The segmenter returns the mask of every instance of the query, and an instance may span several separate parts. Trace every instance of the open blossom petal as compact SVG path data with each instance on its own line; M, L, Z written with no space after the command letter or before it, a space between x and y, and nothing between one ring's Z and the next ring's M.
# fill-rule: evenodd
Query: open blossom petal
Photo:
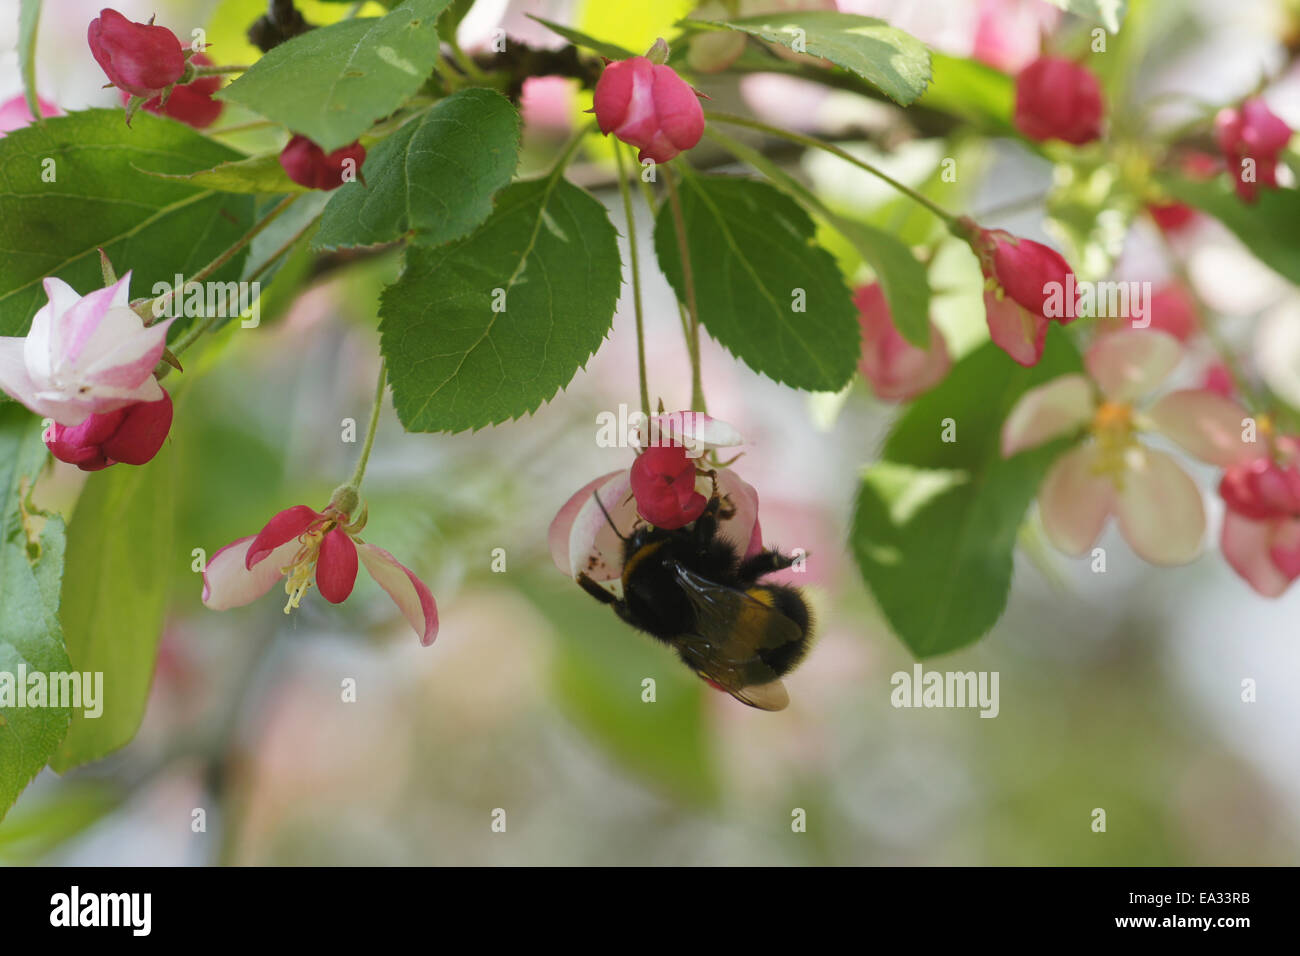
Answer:
M225 610L246 605L265 595L283 575L283 569L293 558L298 547L297 541L292 541L267 554L266 558L250 570L247 564L248 550L255 540L252 535L237 540L216 552L206 564L202 597L203 604L213 610Z
M1085 355L1085 367L1105 397L1113 402L1129 402L1151 392L1165 379L1178 363L1182 352L1177 339L1167 333L1145 329L1127 329L1103 335L1095 341Z
M325 517L308 506L298 505L284 510L276 514L255 538L247 552L247 567L251 569L286 542L294 541L307 531L314 522L321 520Z
M1169 566L1189 563L1199 553L1205 532L1205 514L1201 494L1195 483L1169 455L1149 449L1134 449L1129 456L1123 487L1118 497L1116 511L1122 535L1137 554L1152 564Z
M1274 530L1269 551L1270 558L1277 569L1291 581L1300 575L1300 519L1291 518L1278 521Z
M316 582L322 596L331 603L340 604L349 597L354 587L358 568L357 546L342 528L336 527L325 534L321 542L316 569Z
M365 543L358 543L357 547L362 562L371 576L392 599L425 646L431 645L436 638L439 626L437 606L431 591L414 573L397 561L395 557L384 549Z
M743 445L743 438L735 427L726 422L701 412L689 411L676 411L652 416L647 423L642 425L635 436L638 447L645 448L654 445L681 444L696 456L710 449Z
M1040 360L1044 348L1049 321L1040 314L1036 314L1023 307L1008 295L999 296L996 290L989 290L984 293L987 321L992 341L1018 363L1024 366L1033 366Z
M548 544L553 561L558 570L567 575L575 574L571 569L570 554L570 541L575 522L579 513L585 505L592 501L593 492L623 471L614 471L601 476L589 482L576 492L556 514L548 528Z
M1286 591L1292 579L1282 572L1272 558L1273 537L1277 522L1269 520L1253 520L1229 511L1225 515L1220 542L1221 551L1232 568L1258 593L1265 597L1276 598Z
M1243 440L1247 411L1234 401L1204 389L1186 389L1173 392L1160 399L1146 413L1160 432L1176 442L1197 458L1224 468L1260 457L1260 444Z
M1109 478L1095 472L1096 448L1091 445L1084 445L1067 452L1058 459L1049 472L1039 493L1040 512L1046 534L1054 546L1066 554L1080 556L1094 546L1115 504L1115 485Z
M631 491L630 470L623 470L616 473L594 491L581 506L572 525L569 543L569 575L575 578L584 573L598 582L611 580L621 577L623 549L619 534L626 534L636 520L636 503ZM610 525L611 519L618 528Z
M1025 392L1010 413L1002 429L1001 444L1003 457L1009 457L1021 451L1070 434L1086 424L1094 414L1096 404L1092 384L1082 374L1068 374Z

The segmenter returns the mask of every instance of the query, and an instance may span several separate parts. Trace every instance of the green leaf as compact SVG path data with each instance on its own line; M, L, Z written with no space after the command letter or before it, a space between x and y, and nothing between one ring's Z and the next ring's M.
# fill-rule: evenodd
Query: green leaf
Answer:
M382 18L352 19L312 30L272 49L234 82L219 91L218 98L240 104L315 141L327 153L356 141L374 122L394 111L422 86L432 70L439 51L437 18L451 0L410 0Z
M52 707L48 690L42 707L17 707L18 699L30 702L29 685L20 682L22 675L65 673L71 670L58 622L58 582L64 559L63 522L56 517L47 520L37 542L31 542L20 511L22 496L48 459L40 434L41 422L18 405L0 406L0 596L0 675L0 746L0 819L55 752L68 730L70 715L68 707Z
M556 576L545 581L529 578L518 583L521 590L552 623L554 650L550 661L555 700L563 713L588 737L618 763L677 799L705 805L716 801L718 786L712 763L710 737L705 711L706 695L716 693L685 668L670 650L626 625L611 610L589 597L575 584ZM655 680L655 701L643 702L643 679Z
M1025 390L1081 367L1079 357L1067 335L1054 325L1041 363L1029 369L1014 364L990 342L957 363L942 384L913 403L893 429L884 449L882 461L866 469L858 495L850 543L860 571L895 633L918 659L949 652L976 641L995 624L1005 606L1010 587L1016 535L1024 515L1050 465L1065 445L1059 442L1003 460L1000 451L1000 430L1008 413ZM942 441L945 419L954 422L956 441Z
M1127 0L1048 0L1053 4L1063 10L1104 26L1111 33L1118 33L1126 15L1128 4Z
M716 340L756 371L792 387L815 391L837 391L851 379L861 351L856 310L832 256L813 244L814 224L799 205L769 184L744 178L691 176L682 181L681 202L701 323ZM681 301L687 301L670 202L661 205L655 227L655 248L659 263ZM802 289L804 311L794 311Z
M992 135L1019 135L1012 123L1015 95L1014 78L979 61L936 53L932 55L933 80L917 105L948 113L966 121Z
M901 105L909 105L922 95L931 77L930 53L921 41L879 19L832 11L798 11L781 14L769 14L726 21L722 25L801 52L823 57L861 77Z
M199 187L230 193L251 194L280 194L306 191L303 187L289 179L280 162L278 152L222 163L212 168L179 174L156 172L144 168L139 171L159 178L184 181Z
M520 121L517 110L499 92L473 87L446 98L381 142L367 158L364 167L365 182L348 183L336 191L325 211L313 245L320 250L391 242L411 232L415 243L432 246L467 235L489 218L495 194L510 183L517 163Z
M583 33L531 14L525 15L543 25L576 46L591 50L611 60L621 60L639 55L618 45L598 40Z
M122 796L112 785L95 779L65 784L41 802L26 801L11 814L0 828L0 861L12 864L31 864L91 825L121 804Z
M928 348L930 341L929 310L931 291L925 266L917 260L908 247L892 235L867 224L846 218L832 211L809 189L760 152L713 128L708 134L739 158L767 176L771 182L807 206L847 239L876 273L890 309L892 321L905 338L922 348Z
M175 450L167 443L149 464L139 467L119 465L89 477L68 529L68 558L63 579L61 616L68 654L75 671L103 672L104 699L102 715L89 720L75 710L69 732L50 765L60 773L108 754L129 742L138 728L145 709L167 605L169 570L178 559L172 547Z
M395 409L408 431L459 431L483 427L530 413L564 387L598 348L610 327L620 287L621 267L615 232L604 207L589 194L554 174L543 179L517 183L501 192L494 215L471 237L433 249L410 246L403 277L384 292L381 302L381 350L388 363Z
M165 181L138 171L145 166L161 172L187 173L239 158L239 154L213 142L182 123L144 113L137 114L130 129L125 126L121 109L77 112L14 131L0 140L0 335L24 335L36 310L46 302L41 279L54 274L84 294L103 286L98 250L102 246L121 274L132 269L131 295L146 297L157 282L173 283L176 273L192 274L235 243L251 227L252 197L219 194L182 182ZM238 278L246 252L242 251L212 277L215 282Z
M38 101L35 67L36 45L41 7L41 0L20 0L18 23L18 41L19 67L23 82L26 102L31 116L35 118L41 117Z
M1293 283L1300 283L1300 195L1300 191L1288 188L1282 189L1259 188L1255 203L1245 203L1236 194L1229 176L1221 176L1211 181L1193 181L1169 177L1159 180L1165 191L1175 199L1199 209L1217 219L1246 245L1257 258Z

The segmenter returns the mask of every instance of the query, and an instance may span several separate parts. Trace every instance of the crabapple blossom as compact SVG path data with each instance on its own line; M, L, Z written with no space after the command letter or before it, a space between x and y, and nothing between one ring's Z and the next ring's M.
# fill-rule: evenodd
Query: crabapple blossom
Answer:
M295 135L283 149L279 158L281 166L292 181L308 188L328 191L339 187L346 181L344 175L349 163L353 172L359 171L365 159L366 150L358 141L327 154L313 141L302 135Z
M1215 131L1218 144L1223 153L1238 196L1245 202L1254 203L1259 186L1277 188L1276 171L1279 155L1289 142L1293 132L1289 126L1269 109L1262 99L1256 97L1245 100L1238 108L1225 108L1218 113L1215 120ZM1246 160L1254 161L1253 175L1247 175Z
M80 425L91 415L111 412L141 402L158 402L165 394L152 373L163 355L170 319L147 326L129 304L130 271L112 285L81 296L58 277L43 280L48 303L37 311L27 337L0 337L0 389L36 413L68 427Z
M1041 359L1049 321L1054 320L1066 325L1074 319L1072 315L1046 316L1046 306L1053 289L1065 289L1071 268L1058 252L1033 240L1016 237L1002 230L985 230L965 216L956 221L953 232L968 242L978 258L985 281L984 298L987 322L993 342L1021 365L1033 366Z
M1085 355L1086 374L1067 374L1025 393L1004 422L1001 440L1003 457L1082 431L1084 440L1057 458L1038 493L1040 512L1048 538L1060 551L1078 556L1092 549L1109 517L1114 516L1125 539L1139 556L1156 565L1177 565L1193 560L1200 548L1205 529L1204 503L1194 482L1168 453L1147 447L1138 437L1144 432L1158 433L1180 445L1195 458L1227 468L1259 455L1255 446L1243 439L1244 410L1236 402L1202 389L1176 390L1139 410L1137 402L1158 387L1178 363L1181 349L1176 339L1164 332L1131 329L1100 336Z
M222 80L219 76L200 76L189 83L175 86L164 103L161 95L155 96L144 103L142 108L149 112L170 117L200 129L210 126L220 116L225 104L212 95L220 88ZM190 60L196 66L210 66L212 62L204 53L195 53ZM130 93L122 89L121 98L124 105L129 105Z
M364 515L355 521L333 503L320 512L301 504L276 513L257 535L237 539L214 554L204 570L203 603L214 611L243 606L265 595L277 581L284 577L287 599L285 614L297 607L314 582L327 602L339 604L351 595L360 563L392 599L425 646L433 643L438 631L437 605L428 587L390 553L357 537L365 524Z
M1228 467L1221 480L1219 490L1226 507L1220 542L1225 559L1254 590L1266 597L1279 597L1300 574L1300 439L1293 436L1279 436L1268 441L1264 453L1257 458Z
M132 22L115 10L107 7L88 25L87 38L92 54L113 85L133 95L149 98L159 94L179 81L186 70L186 59L180 42L172 31L162 26Z
M857 289L853 297L859 313L863 349L859 367L876 397L889 401L907 401L933 388L947 375L952 363L944 337L935 325L931 322L929 349L921 349L911 344L896 330L880 283L873 283Z
M79 425L70 427L54 423L48 431L45 442L53 456L84 471L96 471L117 463L140 465L150 462L160 449L170 430L173 417L173 406L169 395L163 388L163 398L155 402L141 402L108 412L92 415Z
M1057 139L1075 145L1082 145L1100 138L1104 108L1100 88L1095 76L1087 69L1069 60L1053 57L1040 57L1028 65L1016 76L1015 126L1028 138L1038 141Z
M601 132L606 135L612 133L622 141L638 148L640 160L651 159L658 163L667 162L684 150L694 147L702 137L705 123L703 112L696 93L669 65L653 62L643 55L607 64L594 90L593 109Z

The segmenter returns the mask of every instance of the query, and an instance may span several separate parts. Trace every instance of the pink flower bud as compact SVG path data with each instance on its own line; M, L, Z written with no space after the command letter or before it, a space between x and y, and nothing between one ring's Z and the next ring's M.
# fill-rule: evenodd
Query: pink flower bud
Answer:
M220 116L225 104L212 95L221 87L221 76L205 76L174 88L164 104L161 96L156 96L144 103L142 108L149 112L170 117L200 129L210 126ZM191 56L191 63L197 66L210 66L212 61L205 55L200 53ZM129 100L131 94L123 90L120 95L125 106Z
M883 291L877 282L856 290L854 301L858 309L863 341L863 350L859 368L877 397L889 401L907 401L931 389L945 377L952 364L944 338L931 322L929 349L921 349L908 342L895 328Z
M658 163L667 162L684 150L694 147L702 136L704 128L703 110L693 89L669 66L653 63L644 56L608 63L599 80L594 93L594 109L601 131L606 135L612 133L622 141L638 148L640 160L651 159Z
M687 456L685 447L680 445L659 445L649 447L638 456L630 470L631 487L640 516L657 528L672 529L680 528L699 517L707 506L707 498L696 490L696 462Z
M1259 520L1300 515L1300 467L1294 464L1284 468L1268 456L1229 467L1225 472L1219 486L1220 495L1229 509L1245 518Z
M1062 256L1051 248L1035 241L1016 237L1001 230L985 230L968 218L959 219L954 231L968 240L979 259L985 282L986 315L992 340L1020 364L1031 367L1041 358L1049 319L1066 325L1075 318L1069 296L1071 269ZM1049 308L1053 303L1062 306L1059 310Z
M1100 138L1104 107L1098 82L1090 71L1068 60L1041 56L1018 74L1016 81L1015 125L1026 137L1038 141L1058 139L1077 146Z
M89 24L87 36L92 54L113 85L132 94L150 98L177 82L185 71L186 63L181 44L175 35L165 27L132 22L113 9L103 9L99 17Z
M1202 381L1202 388L1226 398L1231 398L1236 393L1235 385L1230 370L1221 362L1215 362L1205 369Z
M1185 287L1177 283L1168 283L1155 290L1151 297L1149 308L1150 328L1165 332L1184 342L1188 340L1199 331L1200 323L1197 305Z
M354 174L359 173L366 156L366 149L357 142L326 154L316 143L301 135L295 135L281 152L279 159L288 177L294 182L309 188L328 191L343 185L345 181L344 176L349 170Z
M18 94L0 105L0 139L8 132L30 125L33 119L24 94ZM42 116L47 117L61 115L62 111L58 106L38 96L38 107Z
M1260 185L1277 188L1276 169L1279 154L1289 143L1293 132L1286 123L1270 111L1262 99L1252 98L1243 102L1240 108L1225 108L1216 115L1215 127L1218 144L1223 153L1239 197L1246 202L1254 202Z
M111 412L92 415L79 425L70 427L55 423L47 432L44 441L55 458L78 467L84 471L96 471L117 463L142 465L152 460L162 446L169 432L173 417L173 405L167 392L162 389L163 397L158 401L134 404Z

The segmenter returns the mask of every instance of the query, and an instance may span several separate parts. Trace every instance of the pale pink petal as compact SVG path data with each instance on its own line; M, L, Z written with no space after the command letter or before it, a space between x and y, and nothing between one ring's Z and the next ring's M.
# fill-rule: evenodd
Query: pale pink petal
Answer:
M593 492L619 472L615 471L601 476L589 482L573 495L557 513L548 528L548 543L553 561L557 568L566 575L572 574L569 553L569 546L572 528L579 511L591 498Z
M1167 333L1150 329L1127 329L1103 335L1094 342L1085 355L1085 367L1107 400L1119 402L1129 402L1152 391L1164 380L1177 364L1181 356L1181 348L1177 339Z
M47 379L52 374L55 348L55 330L64 314L73 308L81 298L77 292L64 281L55 277L43 279L43 285L48 301L35 314L25 344L25 358L29 370L36 380Z
M569 575L575 578L584 573L597 582L610 581L621 577L623 558L623 543L619 535L629 535L637 518L635 502L631 494L630 471L624 470L616 473L596 489L580 507L570 531L569 548Z
M1273 535L1269 552L1272 562L1279 572L1292 581L1300 575L1300 519L1288 518L1277 523Z
M357 548L362 562L371 576L391 597L407 621L412 626L423 645L431 645L437 636L439 624L437 606L431 591L418 577L384 549L365 543L358 543Z
M1032 313L1006 295L999 297L996 290L987 290L984 295L987 323L992 341L1018 363L1026 367L1036 365L1042 355L1049 322L1045 317Z
M1205 389L1186 389L1173 392L1161 398L1145 413L1159 431L1179 444L1197 458L1224 468L1260 457L1263 453L1261 443L1242 440L1246 432L1245 421L1250 414L1235 401Z
M1053 465L1040 489L1038 499L1041 518L1048 538L1056 548L1069 555L1078 556L1087 553L1095 544L1115 504L1116 490L1112 479L1093 471L1097 453L1095 446L1088 444L1074 448L1062 455Z
M1225 515L1220 542L1222 553L1230 565L1254 590L1263 596L1273 598L1278 597L1286 591L1291 582L1278 568L1273 561L1270 552L1276 520L1258 521L1245 518L1229 510Z
M1003 426L1001 439L1002 457L1009 457L1021 451L1073 433L1092 418L1096 407L1094 391L1088 379L1080 374L1069 374L1027 391L1019 400L1008 416Z
M0 389L15 400L31 408L36 399L36 387L29 376L24 358L24 339L20 337L0 337Z
M759 497L755 488L746 482L733 469L718 469L718 492L730 502L734 513L720 520L718 534L740 550L748 558L762 549L761 531L758 524L759 516Z
M686 411L676 411L652 416L648 423L643 423L635 436L637 446L643 448L659 445L685 445L691 453L690 457L695 457L712 448L736 446L744 443L743 439L733 425L700 412Z
M283 568L293 559L298 546L296 541L283 545L250 570L246 566L248 549L254 540L254 535L237 540L216 552L207 562L203 575L204 583L202 597L203 604L212 610L223 610L246 605L266 594L283 575Z
M1170 455L1149 449L1134 449L1126 458L1127 467L1115 509L1122 535L1137 554L1152 564L1168 566L1188 563L1199 554L1205 533L1205 516L1202 496L1195 483Z
M82 374L91 385L126 388L135 387L150 375L161 359L170 325L175 319L166 319L146 328L138 315L131 308L113 308L106 312L87 345L84 360L76 363Z

